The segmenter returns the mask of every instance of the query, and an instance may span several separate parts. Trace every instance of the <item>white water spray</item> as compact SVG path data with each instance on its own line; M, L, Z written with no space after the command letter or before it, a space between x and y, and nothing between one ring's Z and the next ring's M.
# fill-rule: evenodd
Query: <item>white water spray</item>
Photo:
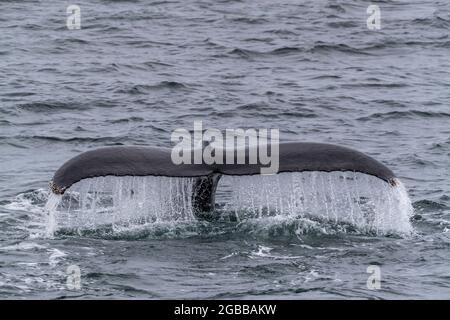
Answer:
M351 224L362 230L380 233L393 232L407 234L412 233L412 226L410 220L413 210L410 200L402 183L397 180L398 185L394 187L378 178L359 173L347 172L302 172L300 173L284 173L268 176L223 177L218 188L219 190L224 186L231 194L227 194L228 201L225 210L230 210L235 212L237 219L242 220L252 218L275 217L313 217L337 223L342 222Z
M100 226L110 225L114 230L121 230L131 227L154 223L177 221L195 221L192 208L192 194L193 178L146 177L115 177L109 176L82 180L71 187L62 198L54 195L50 196L46 208L49 214L47 234L51 235L56 229L56 225L60 228L69 228L94 229ZM54 210L59 206L58 211Z
M62 199L62 195L57 195L53 193L50 193L50 194L44 209L47 215L47 220L46 225L45 236L49 238L53 237L55 231L57 226L56 219L57 210L60 203Z
M341 172L326 173L322 172L304 172L300 173L285 173L269 176L223 176L219 184L216 202L226 203L221 212L234 213L238 221L269 218L286 219L308 218L312 217L336 223L348 223L363 231L382 233L392 232L406 234L411 233L412 227L409 220L413 211L409 198L403 185L398 180L398 185L394 187L377 178L359 173ZM52 236L56 230L61 228L91 230L108 225L114 233L144 226L161 224L192 223L197 221L193 212L192 201L192 187L196 178L150 177L102 177L84 180L71 187L63 197L51 194L46 205L48 216L46 231L47 236Z

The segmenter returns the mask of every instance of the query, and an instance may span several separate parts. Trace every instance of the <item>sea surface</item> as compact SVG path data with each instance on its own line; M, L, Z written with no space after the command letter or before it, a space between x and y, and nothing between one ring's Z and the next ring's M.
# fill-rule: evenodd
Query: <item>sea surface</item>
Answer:
M0 299L122 299L199 298L278 299L450 299L450 2L445 0L373 1L381 10L381 30L369 30L366 24L369 1L220 0L122 1L0 1ZM403 184L395 190L380 180L317 174L262 179L227 177L218 188L217 213L222 219L199 221L167 196L176 184L180 193L188 191L189 181L158 178L127 178L89 183L61 199L49 198L48 182L62 163L81 152L105 146L130 145L170 147L170 133L177 128L193 129L194 120L202 120L204 128L279 128L282 141L313 141L343 145L365 152L390 167ZM362 190L375 199L368 215L346 201ZM92 207L97 188L112 187L113 195L102 204L120 208L111 212ZM66 8L73 3L81 7L81 30L68 30ZM140 186L149 186L153 193L137 193L140 197L129 195ZM300 211L297 199L311 201ZM302 180L302 197L294 192ZM68 207L72 200L77 208Z

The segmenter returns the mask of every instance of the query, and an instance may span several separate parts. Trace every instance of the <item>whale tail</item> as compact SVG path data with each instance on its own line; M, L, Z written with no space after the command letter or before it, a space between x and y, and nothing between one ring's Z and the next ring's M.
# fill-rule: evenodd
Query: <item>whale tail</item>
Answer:
M260 163L251 164L249 147L245 148L245 158L238 161L236 152L232 163L227 162L224 157L222 164L174 164L171 157L171 149L150 147L117 146L119 147L107 147L85 152L71 159L62 165L56 172L50 184L52 192L56 194L62 194L74 184L84 179L107 176L155 176L178 177L195 177L193 188L192 200L194 212L197 216L207 218L214 209L216 188L222 175L259 175L265 167ZM371 157L365 154L349 148L330 144L289 142L278 144L279 161L278 170L273 173L292 172L317 171L327 172L342 171L358 172L374 176L394 186L397 184L394 173L384 165Z

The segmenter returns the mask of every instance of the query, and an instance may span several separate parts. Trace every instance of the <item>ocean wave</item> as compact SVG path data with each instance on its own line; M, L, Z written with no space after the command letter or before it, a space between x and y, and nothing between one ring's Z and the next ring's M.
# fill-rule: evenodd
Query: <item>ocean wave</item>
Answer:
M336 53L336 52L349 54L364 55L370 55L366 48L356 48L346 44L340 43L327 43L321 42L319 41L312 46L308 50L309 53L314 53L325 54Z
M356 28L360 26L360 23L350 20L346 20L348 21L338 21L328 22L327 25L332 28Z
M50 101L46 102L36 102L21 104L17 105L17 109L24 111L35 112L35 113L46 112L71 111L76 110L86 110L90 109L89 105L85 104L81 104L72 102L63 102L55 101L53 102Z
M273 30L268 30L264 31L264 33L268 33L278 35L287 36L291 35L296 36L298 36L298 33L293 30L285 29L271 29Z
M70 137L66 138L58 136L31 135L31 136L20 135L18 136L8 137L4 137L0 136L0 140L9 140L13 139L23 141L45 141L49 142L72 143L103 143L106 145L121 145L126 143L129 141L129 137L125 136L113 137L114 136L92 137Z
M411 110L407 111L393 111L382 113L377 112L367 116L356 118L360 121L381 120L404 119L409 119L432 118L446 118L450 117L450 113L442 112L425 111L417 110Z
M229 56L230 55L238 56L244 58L250 58L263 57L292 55L304 53L315 54L325 54L336 53L336 52L349 54L364 55L370 55L369 48L366 47L360 48L353 47L346 44L338 43L337 44L329 43L318 42L311 46L298 47L294 46L284 46L280 47L267 51L258 51L249 49L239 48L235 48L228 52ZM307 60L307 57L301 57Z
M253 25L257 24L261 24L268 23L271 22L265 18L261 17L256 17L242 16L240 17L235 17L227 18L227 20L232 21L230 22L249 24Z
M346 11L344 7L345 6L338 3L327 3L325 6L325 8L330 9L336 12L341 13L345 13Z
M340 86L343 88L390 88L388 89L401 88L408 87L409 85L405 83L393 83L379 82L381 83L373 82L363 82L359 83L343 84Z
M431 17L421 18L417 18L412 20L411 23L414 24L422 26L428 26L441 29L441 28L445 29L449 29L447 28L450 27L450 19L446 19L438 15L434 15Z
M143 63L144 66L153 68L158 66L159 67L173 67L173 65L171 64L158 61L148 61Z
M91 44L91 42L87 40L79 38L75 38L68 37L64 38L58 38L53 40L55 44L60 45L68 45L72 44L79 45L86 45Z
M416 210L420 212L432 212L450 210L449 206L443 203L425 199L423 200L416 201L412 204Z
M115 124L125 123L134 122L141 122L145 121L145 119L141 117L133 116L132 117L116 119L114 120L109 120L108 122Z
M180 82L174 81L163 81L153 85L134 85L127 88L124 88L116 90L117 93L124 93L133 95L142 94L147 94L152 91L161 90L186 90L190 89L188 86Z
M293 47L289 47L285 46L287 47L282 47L276 48L272 50L266 51L265 52L247 49L241 48L235 48L230 51L229 50L227 54L237 56L244 58L249 58L269 56L275 56L295 54L296 53L303 52L304 50L303 48Z

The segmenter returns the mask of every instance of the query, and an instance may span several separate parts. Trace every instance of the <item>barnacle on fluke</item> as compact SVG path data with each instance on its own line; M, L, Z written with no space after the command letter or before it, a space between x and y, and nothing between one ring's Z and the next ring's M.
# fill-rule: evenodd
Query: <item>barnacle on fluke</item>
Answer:
M55 194L60 195L64 194L64 193L66 189L67 188L61 188L56 185L53 181L50 181L49 184L50 190Z

